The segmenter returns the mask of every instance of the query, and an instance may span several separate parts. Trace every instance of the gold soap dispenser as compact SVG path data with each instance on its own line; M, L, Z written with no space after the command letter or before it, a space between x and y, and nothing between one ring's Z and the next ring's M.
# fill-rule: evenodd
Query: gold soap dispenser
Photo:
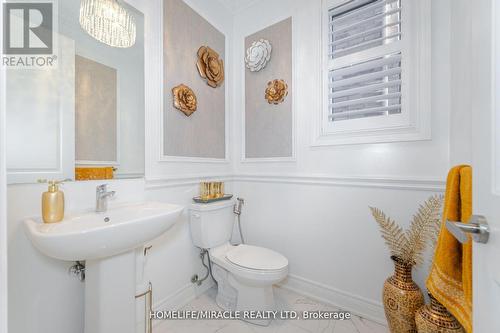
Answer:
M48 181L46 180L39 180L39 182L44 183L49 183L48 190L42 194L42 218L45 223L56 223L62 221L64 217L64 193L59 189L59 185L68 180L59 181L53 180Z

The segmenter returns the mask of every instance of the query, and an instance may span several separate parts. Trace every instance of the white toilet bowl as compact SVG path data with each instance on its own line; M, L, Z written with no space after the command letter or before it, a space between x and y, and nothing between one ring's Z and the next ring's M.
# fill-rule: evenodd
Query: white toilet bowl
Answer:
M247 245L233 246L227 243L210 250L210 257L212 261L214 277L218 284L218 291L216 300L218 305L225 310L235 311L272 311L276 310L273 291L272 289L273 285L283 280L288 275L288 260L280 254L271 250L265 248ZM254 319L248 321L255 324L262 325L268 325L272 319Z
M193 204L190 208L190 227L192 240L195 246L209 251L213 275L218 284L217 304L223 309L233 311L276 311L272 286L285 278L288 273L288 259L275 251L260 247L247 245L234 246L229 243L234 225L233 200L207 204ZM270 323L271 319L254 319L242 318L255 324L266 325Z

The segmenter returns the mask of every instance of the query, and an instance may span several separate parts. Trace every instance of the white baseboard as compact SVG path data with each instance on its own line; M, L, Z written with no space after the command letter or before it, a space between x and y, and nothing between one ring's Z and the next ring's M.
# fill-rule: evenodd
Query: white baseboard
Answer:
M278 285L283 288L308 297L326 304L348 311L354 314L381 324L387 325L382 303L378 302L319 283L308 279L293 275L289 275L289 277ZM156 311L172 311L180 309L215 285L212 280L208 280L198 287L190 283L183 286L175 292L154 304L153 309ZM154 321L154 327L162 322L160 321Z
M197 286L191 283L185 285L170 295L154 303L153 308L154 311L172 311L179 310L200 295L204 293L209 289L214 286L214 282L210 279L207 279L201 286ZM157 320L152 322L154 326L161 324L161 321Z
M287 279L280 283L280 287L301 294L310 298L350 312L354 314L381 324L386 325L387 324L382 303L371 300L354 294L339 290L334 288L308 279L293 275L289 275Z

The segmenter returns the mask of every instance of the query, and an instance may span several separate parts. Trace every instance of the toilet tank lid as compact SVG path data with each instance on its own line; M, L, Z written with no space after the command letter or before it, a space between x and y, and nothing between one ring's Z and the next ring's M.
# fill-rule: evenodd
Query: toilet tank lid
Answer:
M224 201L219 201L211 203L204 204L200 203L192 203L189 209L192 211L209 211L221 209L229 207L234 205L235 204L234 200L222 200Z
M240 245L237 246L226 254L226 258L234 264L247 268L259 270L279 270L288 266L288 259L279 253L266 248L247 245Z

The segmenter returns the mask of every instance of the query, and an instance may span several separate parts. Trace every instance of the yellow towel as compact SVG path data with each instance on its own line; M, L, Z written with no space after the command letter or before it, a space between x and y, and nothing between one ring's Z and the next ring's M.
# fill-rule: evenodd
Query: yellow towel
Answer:
M431 270L426 286L431 294L454 315L468 333L472 333L472 242L462 245L455 238L446 228L445 224L446 220L467 222L472 213L472 170L470 166L460 165L451 169L448 175L446 189L442 224Z
M95 180L114 179L114 167L75 167L75 180Z

